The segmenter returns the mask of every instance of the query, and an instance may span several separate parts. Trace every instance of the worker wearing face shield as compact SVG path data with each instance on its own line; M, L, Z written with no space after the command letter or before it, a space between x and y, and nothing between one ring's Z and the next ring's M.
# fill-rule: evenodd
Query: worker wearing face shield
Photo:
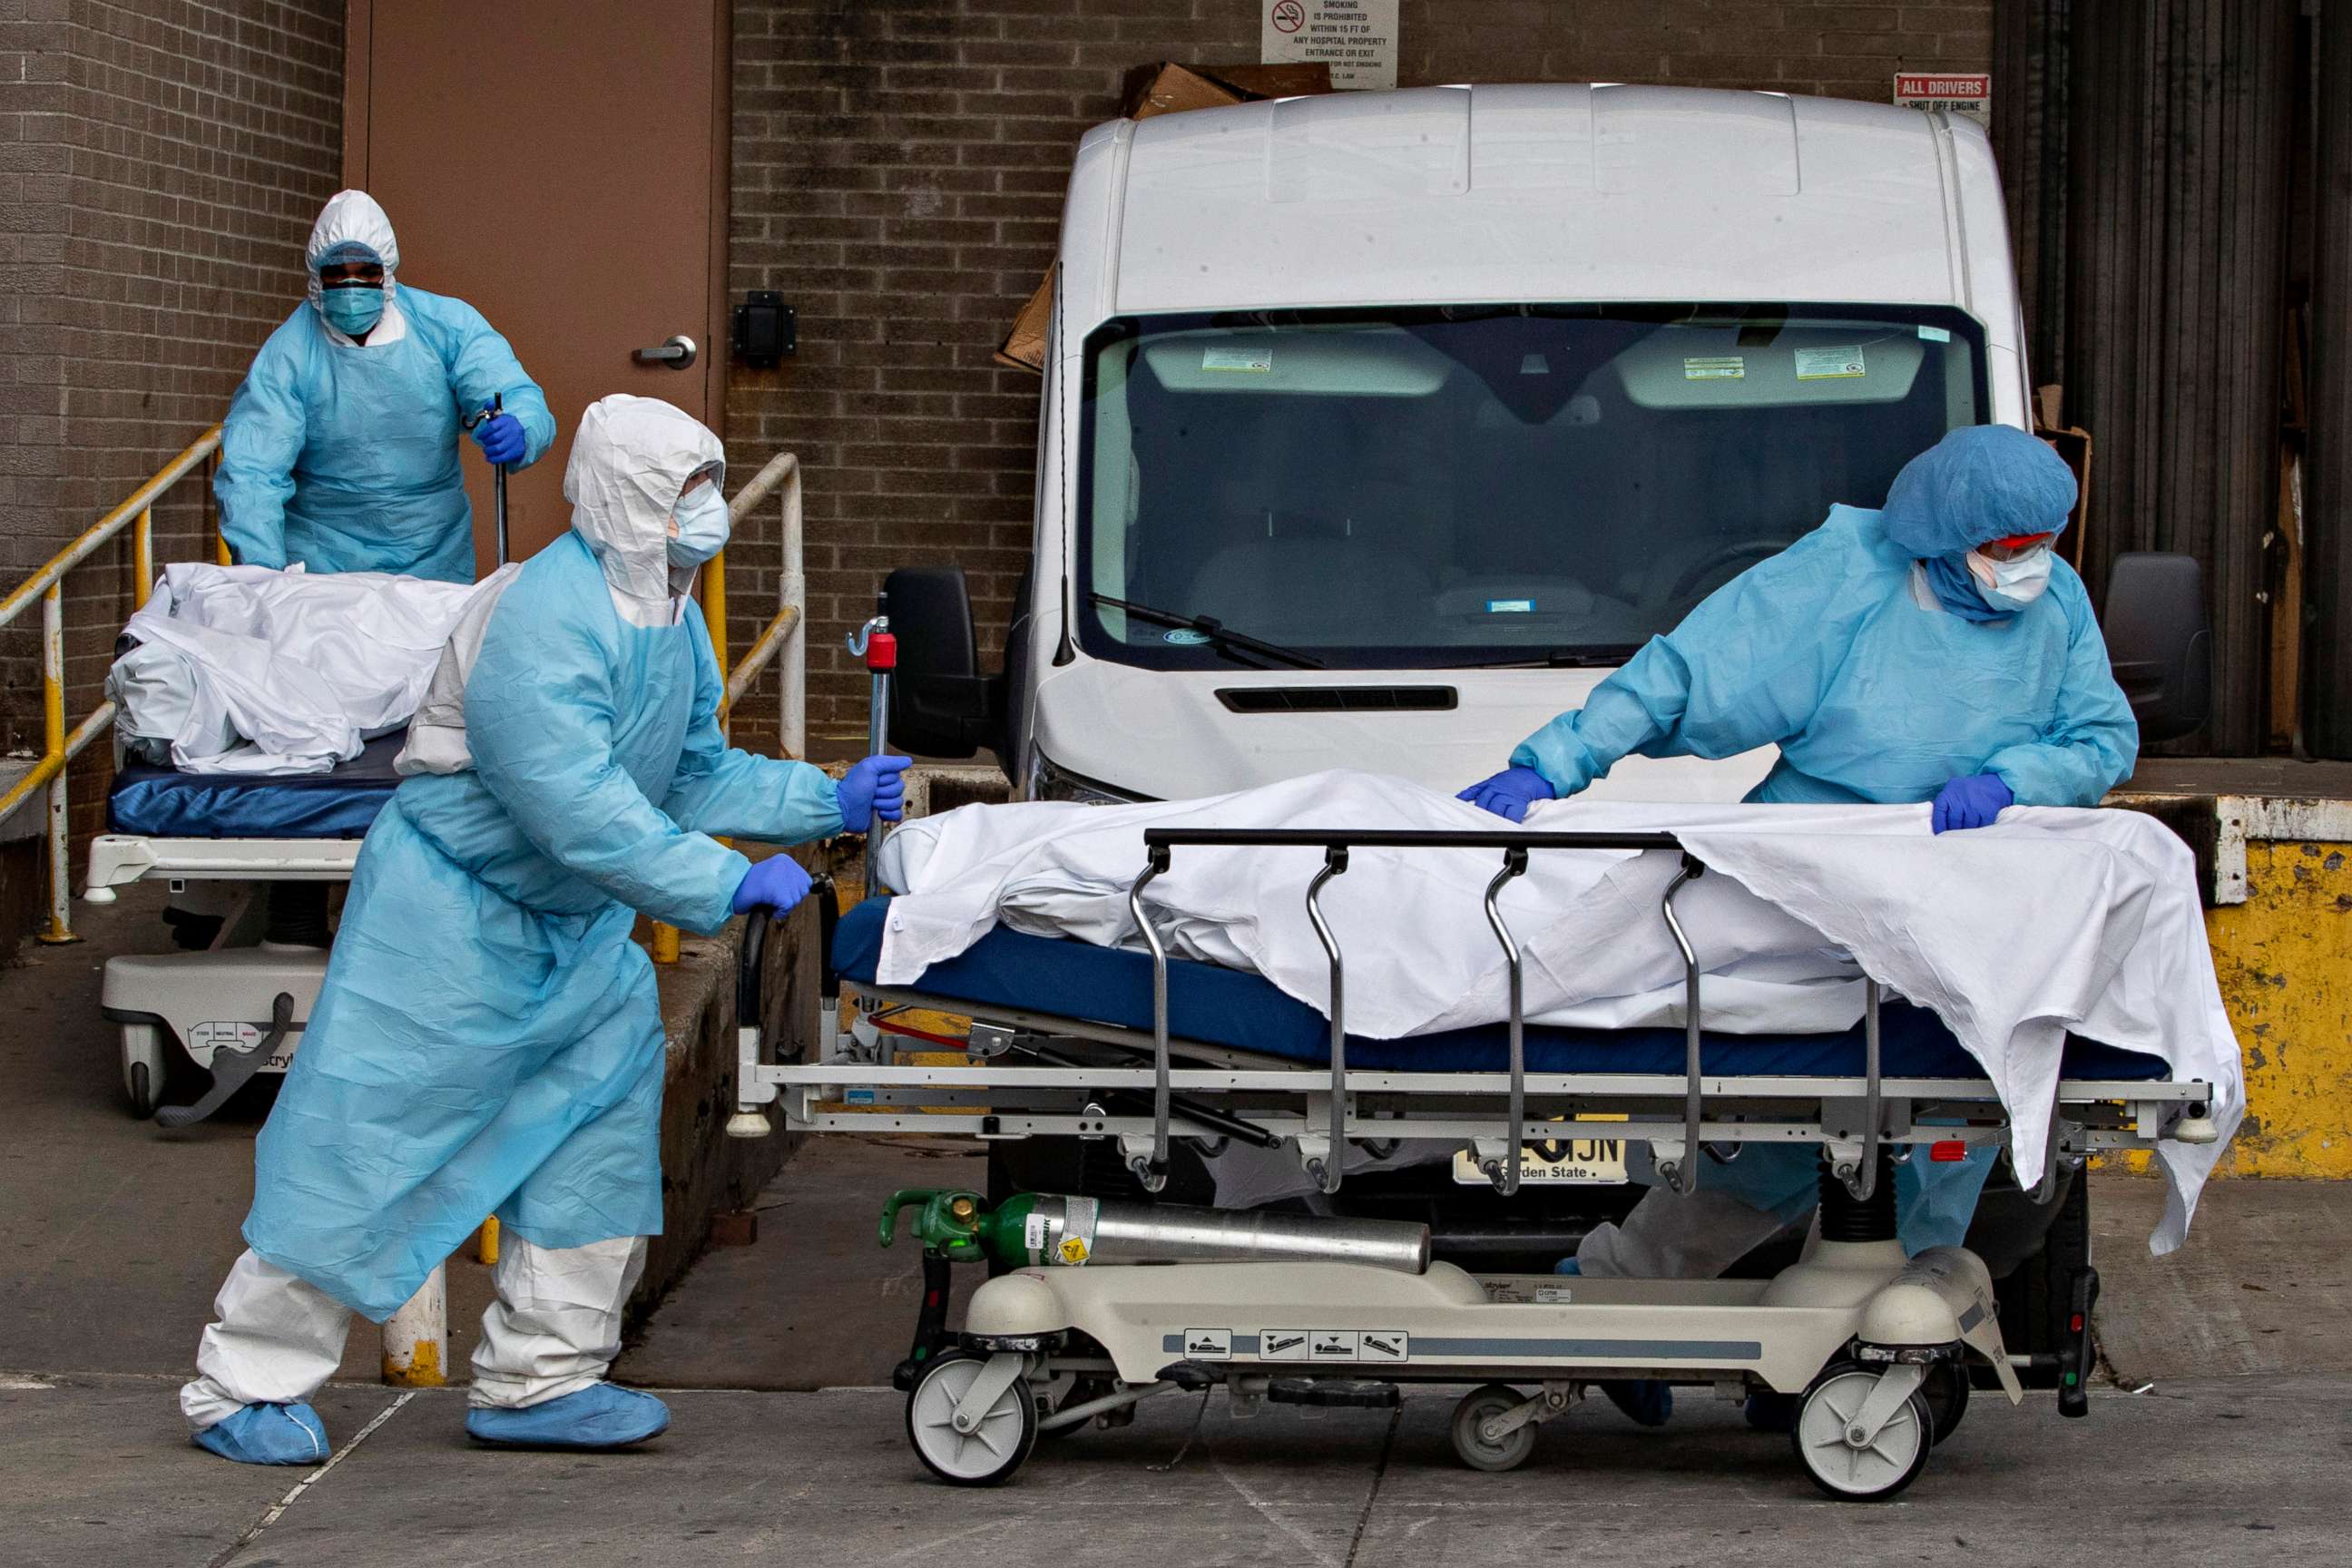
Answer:
M490 1214L504 1238L474 1363L467 1432L489 1445L608 1449L655 1436L668 1421L660 1400L605 1381L648 1237L663 1228L659 1127L666 1048L651 963L630 936L637 913L703 933L753 908L786 912L810 890L810 875L786 854L751 863L719 837L793 845L899 818L907 758L867 757L837 783L817 768L729 749L717 722L723 685L701 616L689 611L695 572L728 538L720 443L697 421L665 403L616 395L586 411L564 476L573 526L471 611L446 648L400 763L407 777L370 829L306 1038L257 1143L256 1197L182 1405L202 1447L247 1463L311 1463L327 1456L327 1436L308 1400L338 1367L352 1312L382 1321Z
M503 338L469 304L399 281L399 245L383 210L363 191L343 191L326 203L306 247L307 300L266 342L230 404L215 483L223 538L239 563L322 572L382 571L455 582L475 580L471 519L459 458L459 435L468 429L488 462L525 468L545 455L556 433L546 400Z
M1505 770L1461 793L1463 798L1517 822L1538 803L1576 795L1627 754L1723 758L1773 744L1780 759L1748 798L1757 802L1926 804L1932 833L1984 828L2009 805L2093 806L2135 766L2138 733L2078 575L2053 552L2077 496L2074 476L2042 441L2008 426L1955 429L1900 470L1881 510L1835 507L1821 527L1722 587L1596 687L1580 710L1563 714L1520 743ZM1712 1277L1812 1209L1816 1195L1814 1150L1749 1143L1735 1162L1709 1165L1697 1194L1679 1199L1654 1189L1621 1225L1599 1226L1563 1268L1607 1276ZM1898 1235L1908 1251L1963 1242L1992 1158L1989 1146L1962 1163L1908 1162L1896 1171Z

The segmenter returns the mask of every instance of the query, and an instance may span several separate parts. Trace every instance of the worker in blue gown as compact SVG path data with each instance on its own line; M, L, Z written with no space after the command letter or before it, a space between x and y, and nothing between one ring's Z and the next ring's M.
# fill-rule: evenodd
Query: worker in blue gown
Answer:
M1780 755L1748 800L1777 803L1929 803L1932 832L1984 827L2007 805L2092 806L2134 769L2138 734L2078 574L2053 552L2077 497L2074 476L2044 443L2013 426L1979 425L1953 430L1899 471L1880 510L1837 506L1814 531L1726 584L1596 687L1580 710L1562 714L1520 743L1505 769L1461 795L1516 822L1536 803L1578 794L1625 755L1726 757L1769 745ZM1654 1187L1621 1225L1598 1226L1562 1269L1617 1277L1712 1277L1812 1210L1817 1198L1816 1150L1749 1143L1736 1162L1708 1164L1697 1193L1681 1199ZM1963 1242L1994 1153L1989 1146L1959 1163L1912 1160L1896 1168L1898 1236L1909 1252Z
M755 906L787 911L809 890L810 876L786 854L751 862L714 835L778 844L806 842L899 817L907 758L867 757L837 783L817 767L730 750L717 723L723 683L691 592L696 570L728 537L721 444L691 416L653 399L612 395L586 411L564 475L573 525L462 622L445 650L401 763L406 778L368 831L315 1011L257 1146L256 1190L244 1237L181 1401L200 1446L245 1462L308 1463L326 1457L328 1438L308 1399L338 1367L352 1313L385 1320L488 1215L502 1221L502 1245L474 1365L467 1432L489 1445L604 1448L645 1439L667 1424L660 1400L606 1382L626 1303L663 1217L658 1136L666 1045L650 959L630 936L638 912L701 933Z
M306 245L307 300L268 337L235 395L225 423L215 486L222 537L239 563L281 569L299 564L312 572L380 571L467 584L475 580L471 517L459 460L459 433L467 426L488 461L520 470L546 454L557 432L545 398L501 335L469 304L398 281L399 245L383 208L363 191L345 190L327 202Z

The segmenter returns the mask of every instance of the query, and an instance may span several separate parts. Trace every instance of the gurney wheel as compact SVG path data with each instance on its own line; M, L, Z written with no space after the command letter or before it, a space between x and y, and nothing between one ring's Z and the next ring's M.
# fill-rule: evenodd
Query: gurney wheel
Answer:
M1934 1422L1927 1400L1915 1389L1866 1447L1857 1447L1848 1441L1845 1429L1879 1382L1881 1373L1842 1361L1832 1364L1814 1383L1801 1400L1790 1437L1799 1459L1816 1486L1827 1495L1845 1500L1884 1500L1901 1493L1924 1468L1932 1443Z
M979 1487L998 1485L1011 1477L1029 1456L1039 1436L1034 1395L1025 1379L1015 1379L990 1406L972 1433L958 1434L950 1422L956 1406L985 1364L984 1358L955 1353L934 1362L909 1394L906 1420L908 1438L919 1459L935 1476L954 1485Z
M1971 1387L1967 1367L1958 1361L1937 1362L1929 1373L1921 1391L1929 1409L1932 1422L1931 1443L1939 1447L1958 1428L1967 1409Z
M161 1030L154 1024L125 1023L121 1027L121 1054L125 1091L132 1114L142 1120L152 1118L165 1095L167 1072Z
M1455 1455L1469 1468L1491 1473L1511 1470L1524 1463L1534 1450L1538 1426L1529 1420L1497 1439L1488 1439L1479 1430L1485 1424L1525 1403L1525 1397L1508 1385L1486 1384L1462 1398L1452 1419L1451 1435Z

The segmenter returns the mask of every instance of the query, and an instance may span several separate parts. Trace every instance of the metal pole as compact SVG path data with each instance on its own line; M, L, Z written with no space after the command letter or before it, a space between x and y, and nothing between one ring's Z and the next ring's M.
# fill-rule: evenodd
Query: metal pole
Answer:
M1684 1147L1678 1161L1662 1163L1659 1169L1676 1195L1686 1195L1696 1190L1703 1102L1701 1073L1703 1026L1698 959L1674 909L1675 897L1686 883L1703 873L1704 866L1685 851L1682 866L1665 891L1661 906L1664 919L1683 958L1685 974L1685 1091Z
M1496 1191L1504 1196L1515 1195L1520 1184L1523 1167L1525 1128L1525 1061L1523 968L1522 952L1499 910L1499 897L1507 884L1527 871L1529 858L1525 847L1514 847L1505 850L1503 868L1490 882L1483 900L1486 917L1506 956L1508 985L1508 1108L1506 1148L1503 1162L1489 1164L1485 1173Z
M67 943L76 940L70 927L68 873L68 742L65 721L61 582L52 582L44 594L42 605L43 654L44 757L57 760L56 770L47 786L47 804L48 913L39 940L47 943Z
M1336 1193L1343 1180L1348 1100L1346 1089L1344 995L1344 967L1341 952L1319 907L1320 895L1328 881L1348 870L1349 852L1344 846L1327 847L1325 865L1311 880L1305 903L1311 924L1326 952L1330 969L1329 1037L1328 1048L1331 1089L1328 1125L1328 1151L1320 1169L1311 1160L1307 1170L1326 1194Z
M878 756L887 752L888 706L891 674L897 663L897 645L887 615L877 614L847 640L851 651L863 658L870 673L869 754ZM868 826L845 822L844 830L852 833L867 832L866 860L870 883L875 859L887 836L887 825L876 817Z
M780 655L780 742L784 756L803 760L807 755L806 710L807 591L803 558L804 535L802 479L797 462L791 463L784 475L782 605L799 612Z
M153 584L152 527L152 508L142 510L133 527L134 608L143 609L151 597Z
M1143 1162L1130 1162L1130 1169L1145 1190L1156 1193L1165 1185L1170 1138L1171 1086L1168 960L1165 947L1150 923L1143 900L1144 889L1171 865L1171 854L1163 847L1148 848L1147 868L1129 889L1129 910L1150 951L1153 963L1154 1128L1152 1152Z
M507 467L501 463L493 465L493 478L496 551L496 563L502 567L510 560L507 496ZM491 409L493 418L502 414L502 394L494 394Z
M723 734L731 738L731 703L725 693L732 669L729 640L726 553L723 548L705 563L700 577L701 607L718 670L721 692L717 720Z

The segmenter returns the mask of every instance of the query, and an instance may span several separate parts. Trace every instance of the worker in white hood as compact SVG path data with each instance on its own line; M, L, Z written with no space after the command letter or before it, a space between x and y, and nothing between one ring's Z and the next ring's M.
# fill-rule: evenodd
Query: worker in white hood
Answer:
M506 1237L475 1363L467 1431L489 1445L603 1448L642 1440L667 1425L661 1401L604 1381L648 1237L662 1230L659 1122L665 1052L653 969L630 935L637 913L702 933L754 907L789 910L812 883L789 855L752 863L713 836L792 845L899 817L906 758L866 758L837 784L816 767L730 750L716 721L722 685L701 616L688 613L694 569L726 540L721 444L691 416L656 400L615 395L587 409L565 475L573 528L516 571L490 610L462 681L462 737L444 731L432 771L409 776L370 828L306 1038L257 1143L256 1196L243 1231L249 1248L230 1271L181 1401L201 1447L246 1462L303 1463L325 1457L326 1436L307 1399L338 1367L351 1311L383 1321L488 1214L500 1218Z
M487 461L525 468L546 454L557 432L545 398L499 333L470 304L399 282L400 249L384 210L365 192L347 189L327 202L306 245L307 300L268 339L230 404L215 483L223 537L240 563L323 572L381 571L468 584L475 579L471 521L459 459L458 435L468 423Z

